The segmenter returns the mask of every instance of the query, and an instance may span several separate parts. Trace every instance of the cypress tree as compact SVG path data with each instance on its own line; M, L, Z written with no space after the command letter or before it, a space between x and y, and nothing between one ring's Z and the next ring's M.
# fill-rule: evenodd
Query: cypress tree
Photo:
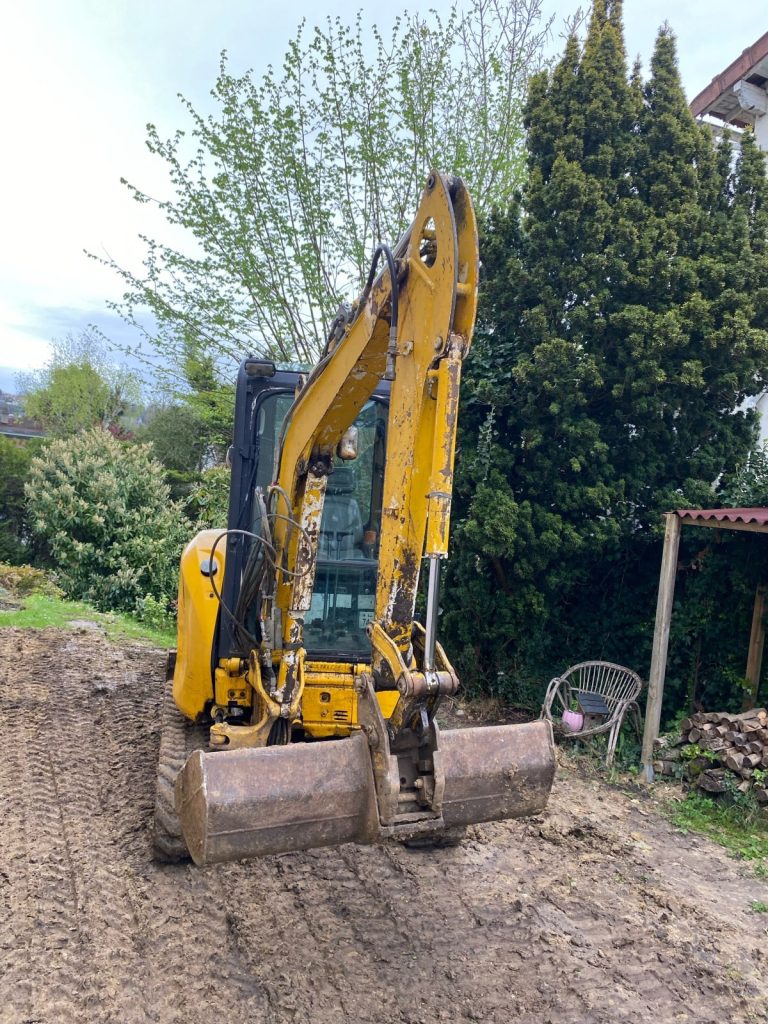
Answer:
M762 157L748 138L734 179L725 145L717 149L688 111L676 66L674 37L666 27L658 35L648 83L642 87L638 68L628 75L619 0L597 0L583 49L572 36L557 67L532 79L527 105L528 179L522 195L485 223L481 245L484 273L479 330L469 369L464 415L452 592L446 607L445 626L465 676L487 684L495 675L541 678L582 656L609 656L638 664L653 615L659 511L712 497L712 486L742 460L754 437L753 413L738 409L745 398L762 390L768 335L758 319L766 300L738 276L747 252L758 281L768 215Z

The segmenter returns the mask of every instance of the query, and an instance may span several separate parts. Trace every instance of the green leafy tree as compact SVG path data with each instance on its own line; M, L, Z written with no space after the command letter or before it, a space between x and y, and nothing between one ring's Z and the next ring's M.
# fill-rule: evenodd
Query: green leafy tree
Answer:
M125 368L112 363L107 359L103 344L93 333L86 331L77 336L71 334L52 343L52 354L48 366L36 373L21 375L20 382L25 392L24 404L26 416L37 421L51 434L64 436L94 427L116 430L127 406L139 400L139 388L135 375Z
M186 498L198 480L203 460L208 448L209 430L207 424L189 403L173 403L168 405L148 409L145 415L147 422L134 432L134 437L138 442L151 444L153 454L165 468L167 481L174 499Z
M20 446L13 443L4 437L0 437L0 562L17 563L27 560L30 553L24 490L31 459L37 446L28 445Z
M446 603L446 628L467 675L486 687L501 675L540 680L580 657L613 657L644 669L652 633L660 512L679 505L712 504L714 484L734 469L754 440L755 421L744 400L764 389L768 336L762 303L761 231L749 233L742 207L761 207L765 178L748 145L734 177L727 156L692 119L680 85L672 34L665 27L658 36L648 83L628 72L622 38L622 12L619 0L596 0L584 47L572 36L557 67L533 77L527 102L528 180L521 197L488 218L481 245L485 270L480 331L471 359L464 413L452 604ZM746 280L735 255L742 250L756 276Z
M31 528L45 545L54 564L60 584L69 597L91 601L97 608L134 611L147 595L166 604L177 591L178 557L191 529L179 504L171 501L161 464L151 457L150 447L119 441L107 431L93 430L53 441L31 463L26 492Z
M154 456L169 470L178 474L193 474L200 470L206 442L204 425L193 409L186 405L176 403L148 410L146 424L135 433L138 441L151 444Z
M211 354L197 351L194 345L185 345L186 355L184 367L187 386L179 397L201 424L206 445L222 455L232 440L232 427L234 412L235 388L231 380L222 380L222 374L217 371L216 361Z
M173 196L157 202L140 188L128 185L138 204L155 202L170 224L185 231L191 245L177 247L148 237L143 272L137 274L106 261L124 280L124 300L113 307L160 353L169 373L181 378L190 358L207 360L226 377L247 349L282 360L314 361L341 300L357 295L377 242L397 239L414 211L428 170L434 165L465 176L480 208L508 199L524 173L522 98L529 73L540 66L548 27L541 21L541 0L470 0L466 14L453 6L446 17L403 14L387 38L358 17L351 27L336 18L310 32L302 25L278 68L270 66L264 76L233 74L224 55L212 94L217 111L205 117L183 99L189 127L166 138L150 124L147 146L168 168Z

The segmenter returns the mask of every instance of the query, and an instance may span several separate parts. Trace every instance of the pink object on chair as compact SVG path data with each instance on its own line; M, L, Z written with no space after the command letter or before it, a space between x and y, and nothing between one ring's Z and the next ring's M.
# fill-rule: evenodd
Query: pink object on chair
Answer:
M580 732L583 726L584 717L581 712L569 710L564 710L562 714L562 722L564 726L569 732L574 733Z

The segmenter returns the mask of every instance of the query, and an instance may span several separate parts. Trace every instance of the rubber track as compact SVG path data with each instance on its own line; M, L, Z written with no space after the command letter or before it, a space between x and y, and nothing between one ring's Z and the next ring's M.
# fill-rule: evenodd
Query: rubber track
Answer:
M207 728L189 723L178 710L172 697L172 684L167 682L162 709L160 747L158 761L154 814L154 841L156 857L159 861L176 862L189 859L189 854L181 832L181 828L175 809L175 781L188 756L196 749L205 749L207 742Z

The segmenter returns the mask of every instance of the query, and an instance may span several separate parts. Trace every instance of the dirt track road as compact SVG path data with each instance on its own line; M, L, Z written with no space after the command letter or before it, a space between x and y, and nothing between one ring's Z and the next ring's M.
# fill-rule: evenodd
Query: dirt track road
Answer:
M4 1024L178 1024L278 1022L399 1022L470 1021L572 1024L587 1022L735 1022L768 1020L768 915L750 912L750 900L768 900L768 885L706 841L677 834L648 806L598 784L562 775L544 819L474 827L462 849L411 852L398 847L345 847L202 870L153 863L149 837L164 656L136 645L118 649L96 634L2 630L0 634L0 807L0 1021Z

